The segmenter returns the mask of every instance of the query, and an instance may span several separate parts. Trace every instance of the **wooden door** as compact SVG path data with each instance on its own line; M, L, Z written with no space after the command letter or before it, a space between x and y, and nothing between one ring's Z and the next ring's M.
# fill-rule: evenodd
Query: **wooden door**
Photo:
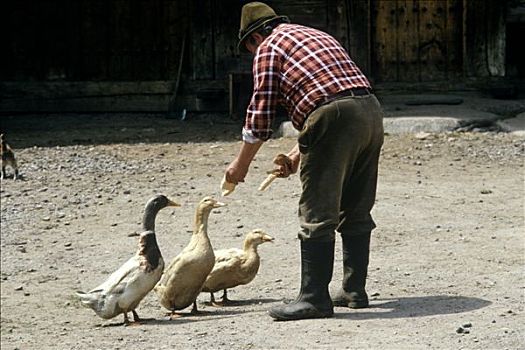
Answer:
M377 82L409 82L440 81L458 78L462 72L462 66L463 4L461 0L371 0L371 17L372 25L371 29L372 51L371 55L372 73Z

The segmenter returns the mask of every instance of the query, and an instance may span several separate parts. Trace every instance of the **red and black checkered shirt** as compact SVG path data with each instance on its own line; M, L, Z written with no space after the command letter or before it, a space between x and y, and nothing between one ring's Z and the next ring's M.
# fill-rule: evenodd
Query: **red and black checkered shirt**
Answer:
M278 104L282 104L287 110L289 116L295 128L301 130L307 117L314 109L328 98L339 92L354 88L370 88L370 83L360 70L351 59L343 47L331 36L319 30L295 24L281 24L260 44L256 52L253 63L254 87L253 93L247 112L243 133L243 139L250 143L270 138L272 132L271 128Z

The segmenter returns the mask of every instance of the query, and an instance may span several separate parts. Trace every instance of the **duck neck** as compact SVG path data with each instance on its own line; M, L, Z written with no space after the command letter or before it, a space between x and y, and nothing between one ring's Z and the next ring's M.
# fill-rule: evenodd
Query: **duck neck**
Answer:
M202 232L206 233L207 231L208 221L211 210L202 209L198 209L195 216L194 229L194 234L197 234Z
M148 240L144 242L141 242L140 250L140 254L144 256L146 260L147 266L147 270L150 271L155 270L159 265L160 259L162 258L161 253L158 246L155 235L150 236L152 237L148 237Z
M245 241L244 244L244 248L243 248L245 252L250 252L257 253L257 245L249 241Z
M143 230L148 231L155 231L155 220L159 209L155 207L146 207L145 212L143 218Z

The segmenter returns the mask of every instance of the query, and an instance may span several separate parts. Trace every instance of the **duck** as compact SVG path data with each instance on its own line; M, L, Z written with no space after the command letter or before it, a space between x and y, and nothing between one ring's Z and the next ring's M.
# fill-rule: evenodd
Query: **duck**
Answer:
M208 236L208 219L212 210L226 205L226 204L218 201L209 196L205 196L198 204L195 212L193 232L189 243L170 263L165 270L159 282L154 289L162 306L170 311L170 317L173 318L177 317L176 311L181 310L193 304L191 314L198 313L196 300L208 275L212 270L215 263L215 257L212 245Z
M176 207L181 206L162 195L155 195L146 204L141 227L145 230L139 235L138 251L118 269L109 276L106 281L87 292L77 291L76 295L84 307L90 308L100 317L104 319L110 319L122 314L124 315L124 325L130 324L128 316L129 311L133 314L133 323L137 324L141 321L136 309L141 301L154 287L161 278L164 267L164 261L157 243L155 231L155 218L160 210L169 206Z
M254 279L260 266L260 257L258 253L258 246L263 243L268 242L273 242L275 239L260 229L255 229L246 234L243 249L234 248L217 250L214 252L215 256L215 265L205 281L202 292L210 292L210 303L217 306L227 304L231 302L227 297L227 289L247 284ZM214 293L223 289L222 302L215 302Z

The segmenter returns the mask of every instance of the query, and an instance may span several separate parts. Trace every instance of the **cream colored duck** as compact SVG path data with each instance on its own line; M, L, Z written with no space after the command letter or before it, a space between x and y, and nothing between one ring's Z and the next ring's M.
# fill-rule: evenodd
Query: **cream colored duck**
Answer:
M149 200L146 205L143 220L143 227L146 231L140 235L138 251L103 283L88 292L76 292L83 306L93 309L98 316L108 320L120 314L124 314L124 324L129 325L128 312L132 311L134 323L140 320L136 310L140 302L153 288L161 277L164 267L164 262L156 240L156 236L154 231L156 214L164 207L180 205L161 195L157 195Z
M184 309L193 303L192 313L197 313L197 309L196 300L208 275L211 271L215 262L214 252L208 236L208 219L212 209L224 206L225 204L217 201L210 197L205 197L200 202L197 207L195 215L194 230L189 243L178 256L176 256L165 270L163 275L160 281L154 289L157 294L161 305L172 312L171 316L175 317L175 311Z
M260 258L258 252L258 246L263 243L267 242L271 242L275 239L261 230L257 229L248 233L245 238L243 250L236 248L215 250L215 264L212 271L208 276L202 290L204 292L210 292L211 304L225 304L230 301L227 297L227 289L246 284L252 281L255 277L258 271L260 264ZM223 289L224 292L221 303L216 303L214 297L213 293Z

